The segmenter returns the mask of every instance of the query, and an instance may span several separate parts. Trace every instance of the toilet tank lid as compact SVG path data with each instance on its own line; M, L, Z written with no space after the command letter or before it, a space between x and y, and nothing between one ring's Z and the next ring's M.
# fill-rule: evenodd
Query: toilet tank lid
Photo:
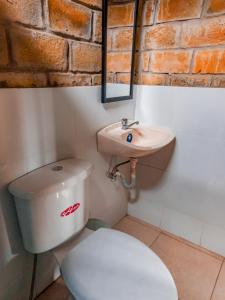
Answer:
M42 167L34 170L26 174L12 182L9 186L10 193L19 198L26 199L31 199L35 196L41 193L50 192L57 192L66 188L68 188L83 180L89 176L91 172L93 167L91 163L87 161L79 159L67 159L49 164Z

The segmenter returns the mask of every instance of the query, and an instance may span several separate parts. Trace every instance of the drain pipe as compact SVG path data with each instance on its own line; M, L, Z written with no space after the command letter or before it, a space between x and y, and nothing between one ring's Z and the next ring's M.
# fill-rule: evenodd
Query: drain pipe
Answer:
M130 160L123 162L117 165L113 168L111 172L108 173L108 177L112 179L115 182L118 176L124 188L126 188L129 192L129 201L131 202L135 202L137 196L136 189L136 168L138 160L135 158L130 158ZM124 174L123 174L119 171L118 167L128 163L130 163L130 182L128 182Z
M130 178L131 176L130 182L128 182L124 175L120 172L118 172L118 175L123 186L127 189L128 189L129 193L129 201L131 202L135 202L137 196L136 195L136 168L138 160L135 158L131 158L130 161Z

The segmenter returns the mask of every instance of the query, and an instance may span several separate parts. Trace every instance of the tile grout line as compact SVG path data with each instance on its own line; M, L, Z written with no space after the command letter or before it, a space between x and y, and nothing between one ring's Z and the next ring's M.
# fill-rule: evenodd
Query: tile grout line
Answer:
M154 230L158 232L159 234L157 236L150 244L146 245L146 246L150 248L150 247L154 246L153 245L158 239L162 232L163 231L159 228L152 225L153 228L147 224L145 224L136 220L136 218L129 215L126 215L126 217L127 217L134 222L145 227L149 229L149 228Z
M225 264L225 257L220 254L217 253L203 247L202 246L201 244L195 244L185 239L167 231L157 226L150 224L135 217L128 215L126 215L125 218L127 217L133 221L138 224L140 224L148 228L150 228L159 232L159 234L157 238L153 241L151 245L147 246L150 247L156 242L160 235L165 235L170 238L187 246L190 247L195 250L203 253L221 261L222 263L224 262Z
M162 233L161 230L158 235L152 242L148 247L150 248L154 245L152 244L156 244L155 243L159 238Z
M213 295L218 281L220 273L221 273L222 268L225 261L223 258L223 262L222 260L221 265L217 276L215 282L214 286L212 290L211 297L210 295L210 300L212 300Z
M150 227L152 229L156 230L160 233L159 235L164 234L165 235L179 242L196 250L206 254L210 256L225 262L225 257L219 254L205 248L200 244L194 244L190 241L186 240L183 238L175 235L154 225L149 224L145 224L145 221L141 221L135 217L128 215L126 215L126 216L138 224L140 224L148 228ZM153 242L151 246L155 243L156 239L158 239L159 236L158 236Z
M176 241L181 243L183 244L207 255L216 258L217 260L221 260L223 262L225 258L221 255L214 252L206 248L203 248L201 245L192 243L192 242L181 237L174 235L174 234L164 230L161 230L161 233L172 239L176 240Z
M160 232L162 231L161 228L146 222L138 219L135 217L128 215L124 216L127 217L134 222L140 225L142 225L147 228L150 229L156 230L156 231Z

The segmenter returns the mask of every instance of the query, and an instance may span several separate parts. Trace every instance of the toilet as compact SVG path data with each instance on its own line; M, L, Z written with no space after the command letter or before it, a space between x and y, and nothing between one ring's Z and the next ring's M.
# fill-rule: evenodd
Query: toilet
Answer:
M178 296L174 281L168 269L154 252L134 237L116 230L105 228L101 228L95 231L91 231L77 243L67 251L60 263L60 267L63 279L74 299L79 300L177 300ZM9 185L9 191L14 196L19 223L25 248L29 253L37 254L63 247L72 239L82 235L84 231L89 218L89 204L91 200L90 187L90 175L93 167L89 162L78 159L68 159L50 164L35 170L17 179Z

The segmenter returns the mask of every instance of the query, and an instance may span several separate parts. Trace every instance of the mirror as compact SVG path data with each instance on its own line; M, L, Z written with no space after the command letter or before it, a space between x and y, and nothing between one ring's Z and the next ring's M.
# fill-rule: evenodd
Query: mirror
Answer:
M102 48L102 102L104 103L125 100L132 99L133 95L134 64L135 50L135 44L137 28L138 4L139 0L103 0L103 10L102 33L102 39L103 43Z

